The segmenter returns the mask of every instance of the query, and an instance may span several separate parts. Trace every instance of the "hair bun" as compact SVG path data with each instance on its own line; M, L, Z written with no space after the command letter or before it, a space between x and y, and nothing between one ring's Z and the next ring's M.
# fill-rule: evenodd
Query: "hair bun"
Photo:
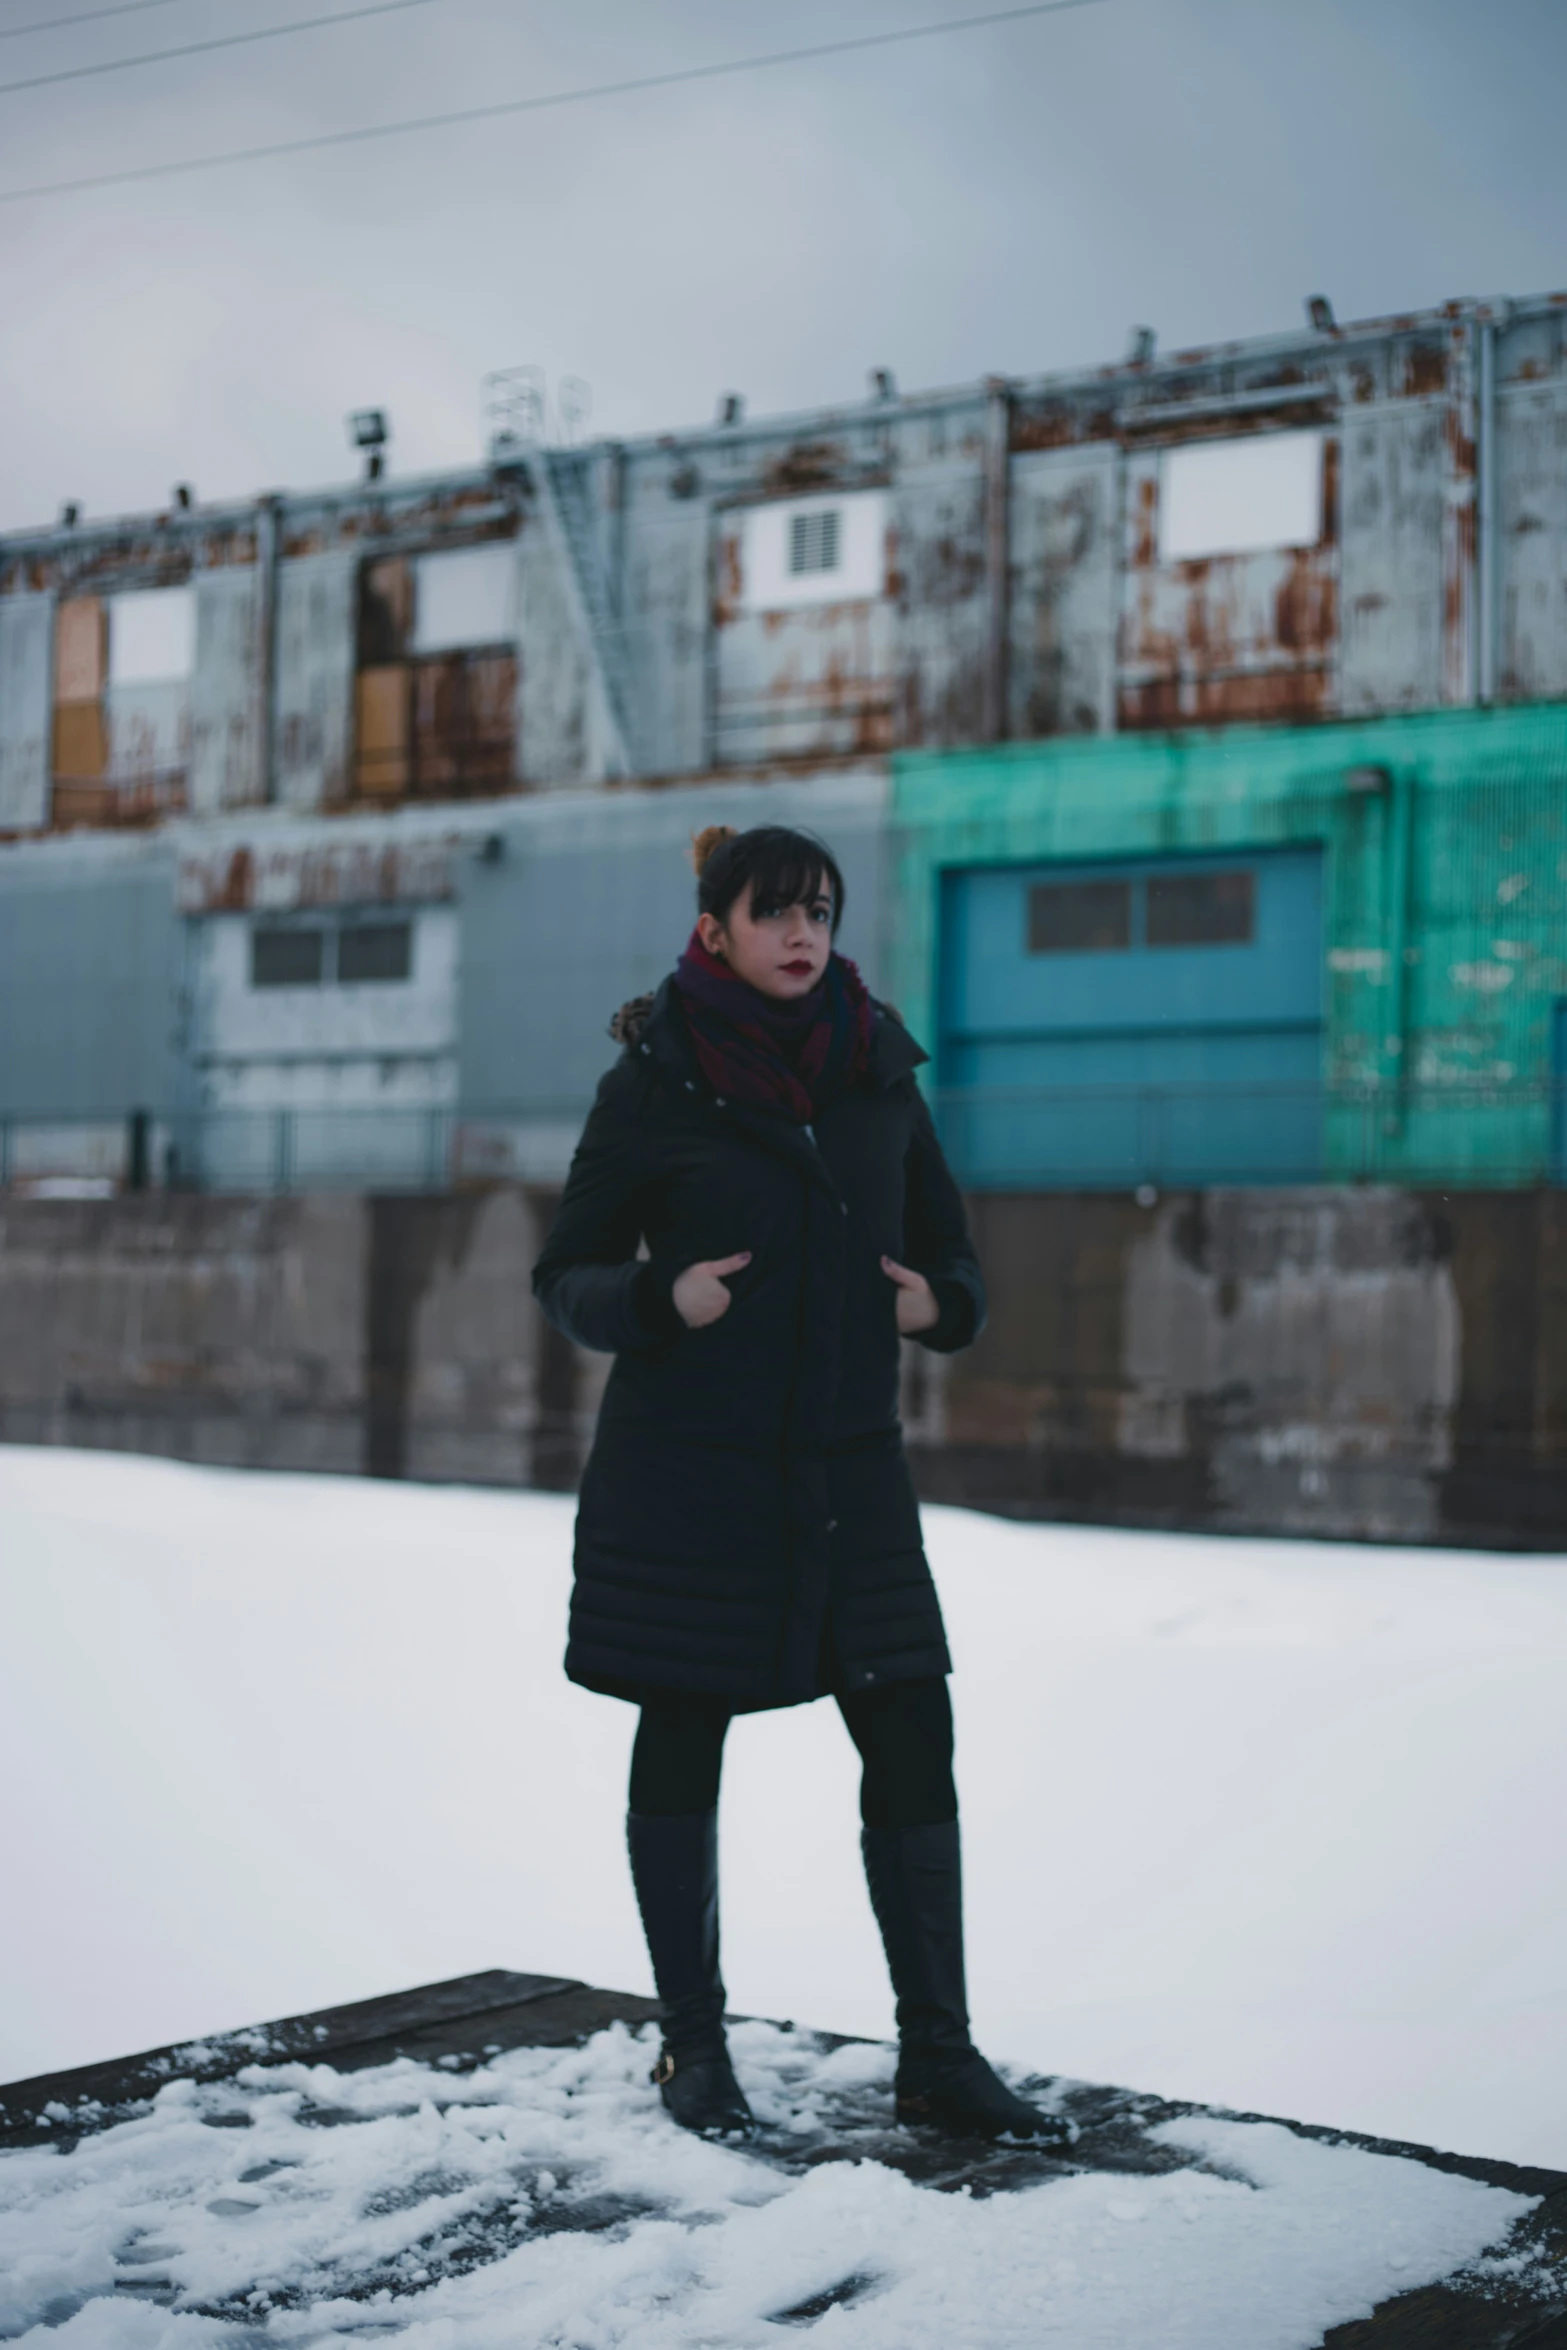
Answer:
M693 836L691 844L691 862L699 880L711 859L724 844L739 837L734 826L715 824L703 828Z

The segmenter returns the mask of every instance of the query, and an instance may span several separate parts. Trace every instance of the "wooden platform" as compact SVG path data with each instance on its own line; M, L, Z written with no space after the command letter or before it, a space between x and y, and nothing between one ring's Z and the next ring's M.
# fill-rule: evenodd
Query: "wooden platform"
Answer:
M509 2048L574 2046L615 2021L638 2027L655 2018L654 2002L560 1977L492 1971L0 2087L0 2148L49 2143L68 2150L83 2138L146 2111L159 2090L178 2080L216 2084L252 2066L310 2061L351 2073L406 2057L462 2072ZM893 2124L885 2096L850 2091L834 2107L821 2134L807 2140L762 2137L753 2149L757 2157L793 2174L833 2161L876 2161L932 2191L1001 2194L1077 2171L1147 2175L1179 2168L1187 2158L1151 2135L1161 2122L1219 2110L1083 2084L1067 2084L1057 2100L1078 2126L1079 2140L1065 2153L958 2140ZM1282 2126L1303 2137L1397 2156L1541 2200L1524 2230L1530 2278L1492 2285L1483 2293L1463 2283L1429 2285L1389 2298L1367 2319L1333 2329L1319 2350L1567 2350L1567 2174L1285 2121ZM788 2314L801 2324L852 2294L853 2279L812 2309ZM202 2117L212 2126L245 2126L248 2115L208 2109ZM829 2046L844 2044L833 2036L810 2035ZM491 2258L509 2249L498 2237Z

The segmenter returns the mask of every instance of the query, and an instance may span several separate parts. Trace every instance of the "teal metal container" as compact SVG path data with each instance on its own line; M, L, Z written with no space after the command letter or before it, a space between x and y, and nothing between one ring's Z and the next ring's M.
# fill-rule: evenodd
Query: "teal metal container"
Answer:
M1476 1185L1528 1184L1562 1175L1567 1035L1567 707L1551 705L1391 717L1359 723L1053 741L895 759L886 971L891 994L935 1049L934 1081L947 1133L969 1180L1001 1187L1361 1179ZM1160 957L1136 929L1139 892L1204 872L1253 877L1255 933ZM1125 950L1039 951L1027 928L1034 890L1120 877L1133 907ZM1269 894L1293 870L1296 902L1268 925Z

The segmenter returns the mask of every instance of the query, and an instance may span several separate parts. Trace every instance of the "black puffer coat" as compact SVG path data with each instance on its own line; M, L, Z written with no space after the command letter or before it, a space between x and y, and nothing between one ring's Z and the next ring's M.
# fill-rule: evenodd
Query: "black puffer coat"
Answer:
M533 1287L546 1317L577 1344L616 1354L579 1500L567 1674L584 1686L635 1700L651 1689L706 1692L748 1711L951 1669L899 1431L896 1290L878 1263L884 1253L927 1275L941 1312L922 1343L944 1352L969 1344L984 1321L984 1293L961 1202L911 1071L926 1057L893 1016L878 1012L866 1087L824 1109L813 1130L715 1097L699 1072L671 982L647 1005L627 1007L616 1026L626 1050L599 1087ZM672 1282L687 1265L750 1249L752 1262L728 1282L734 1303L715 1324L692 1331L672 1305Z

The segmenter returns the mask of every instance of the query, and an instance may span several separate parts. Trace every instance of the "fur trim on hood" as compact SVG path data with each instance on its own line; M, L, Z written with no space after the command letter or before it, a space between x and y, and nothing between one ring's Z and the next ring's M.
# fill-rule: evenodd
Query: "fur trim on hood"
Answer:
M612 1017L608 1025L608 1033L613 1040L623 1045L632 1046L639 1041L647 1023L654 1001L654 995L650 992L626 1001Z

